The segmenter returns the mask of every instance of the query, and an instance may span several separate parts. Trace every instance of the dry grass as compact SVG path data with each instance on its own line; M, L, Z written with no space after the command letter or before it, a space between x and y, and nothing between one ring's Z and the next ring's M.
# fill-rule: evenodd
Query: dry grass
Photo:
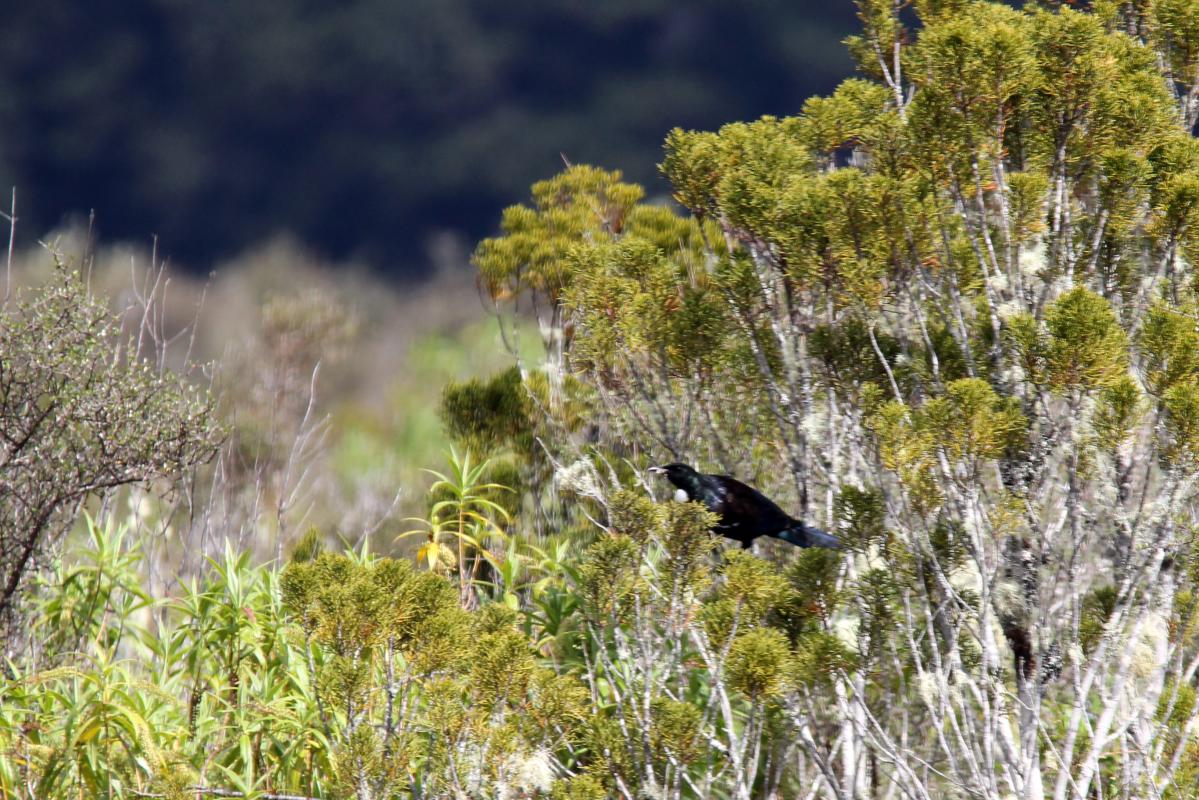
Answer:
M269 542L282 527L289 542L311 524L354 542L373 529L375 549L389 550L403 517L424 512L425 467L441 467L447 445L435 409L446 381L493 373L512 362L477 291L465 249L448 240L437 249L433 277L420 283L398 284L386 282L356 263L327 264L290 238L267 241L201 276L175 270L149 248L124 245L91 247L85 232L73 228L47 238L48 245L18 253L13 266L15 291L43 284L52 274L51 248L86 272L93 292L130 316L130 331L140 324L148 296L161 341L170 342L164 363L177 368L188 362L201 365L193 377L215 386L240 441L231 461L237 480L246 483L243 500L270 509L286 491L288 470L301 458L306 469L303 507L289 507L274 523L245 522L229 536L267 556L277 547ZM310 438L300 454L295 442L306 434Z

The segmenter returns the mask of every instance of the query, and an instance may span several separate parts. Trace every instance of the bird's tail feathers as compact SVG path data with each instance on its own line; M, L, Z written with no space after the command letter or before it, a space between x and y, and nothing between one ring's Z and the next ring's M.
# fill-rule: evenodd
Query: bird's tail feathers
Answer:
M841 549L842 545L838 538L820 529L800 523L779 533L778 538L800 547L819 547L831 549Z

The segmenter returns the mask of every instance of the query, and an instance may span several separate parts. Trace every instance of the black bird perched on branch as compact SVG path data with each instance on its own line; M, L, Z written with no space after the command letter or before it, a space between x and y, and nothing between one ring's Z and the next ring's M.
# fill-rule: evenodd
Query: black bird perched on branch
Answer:
M792 517L757 490L729 476L704 474L685 464L673 463L668 465L651 467L649 472L664 475L678 490L675 498L702 503L709 511L720 515L721 521L713 530L722 535L740 542L745 549L759 536L770 536L801 547L820 547L838 549L842 546L836 537L820 529L806 525Z

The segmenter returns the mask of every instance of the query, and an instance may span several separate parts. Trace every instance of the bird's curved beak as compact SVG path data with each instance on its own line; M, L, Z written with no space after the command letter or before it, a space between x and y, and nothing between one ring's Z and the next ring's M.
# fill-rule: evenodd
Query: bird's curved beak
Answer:
M665 468L658 466L652 466L648 468L648 472L652 474L666 474Z

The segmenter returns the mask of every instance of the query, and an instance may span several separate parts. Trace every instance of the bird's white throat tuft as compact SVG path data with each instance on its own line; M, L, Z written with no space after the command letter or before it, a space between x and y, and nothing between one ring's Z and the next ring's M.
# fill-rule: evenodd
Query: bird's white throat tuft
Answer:
M674 499L676 502L683 503L688 502L689 497L686 491L680 488L675 490Z

